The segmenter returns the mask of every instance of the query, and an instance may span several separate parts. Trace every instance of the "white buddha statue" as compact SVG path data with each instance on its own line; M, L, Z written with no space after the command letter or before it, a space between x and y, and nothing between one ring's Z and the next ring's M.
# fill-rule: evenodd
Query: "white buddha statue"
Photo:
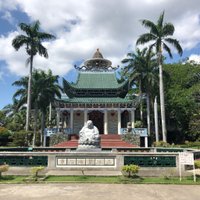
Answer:
M83 148L99 148L100 146L100 141L99 132L96 126L94 126L92 121L90 120L89 119L86 123L86 125L80 130L79 134L79 138L78 145L79 143L78 149Z

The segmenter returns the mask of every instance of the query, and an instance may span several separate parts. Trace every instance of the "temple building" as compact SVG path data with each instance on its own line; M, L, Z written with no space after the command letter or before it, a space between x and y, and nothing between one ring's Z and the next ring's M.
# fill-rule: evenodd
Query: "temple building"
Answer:
M134 128L135 116L135 105L134 101L129 99L127 96L129 84L127 80L122 82L119 82L116 77L116 68L112 67L112 62L104 58L98 48L92 58L85 61L83 66L75 67L78 72L78 77L75 83L71 83L64 79L63 80L63 88L66 95L61 98L56 100L55 104L57 108L57 127L61 127L64 129L68 130L69 133L74 134L78 134L80 130L86 122L88 120L92 120L94 125L98 128L100 134L121 134L121 128L125 128L127 126L127 122L131 122L133 128Z

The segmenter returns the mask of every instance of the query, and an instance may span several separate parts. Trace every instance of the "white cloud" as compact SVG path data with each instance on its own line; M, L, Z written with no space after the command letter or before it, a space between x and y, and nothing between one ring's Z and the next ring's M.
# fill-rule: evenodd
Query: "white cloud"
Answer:
M121 58L131 49L135 49L135 42L139 35L147 31L139 22L140 19L145 19L156 20L161 12L165 10L165 18L167 22L172 22L176 28L175 36L181 43L184 49L190 49L196 46L199 42L200 28L199 17L200 11L200 4L193 0L160 0L156 1L148 0L142 0L138 2L130 0L86 0L82 1L78 0L68 0L64 1L48 0L48 2L39 0L14 0L10 1L6 0L4 6L0 0L0 9L9 10L19 8L29 16L32 21L38 19L40 20L41 26L45 31L54 33L58 39L44 44L48 49L49 55L49 59L45 59L38 56L37 55L33 65L43 69L50 68L56 73L60 75L64 75L72 69L75 61L90 58L93 54L96 48L100 48L100 50L106 58L111 59L113 66L120 65ZM24 64L27 57L22 48L18 53L12 48L11 44L12 38L19 33L17 31L0 37L0 47L5 46L5 50L0 52L0 58L6 62L10 71L19 75L27 74L28 70ZM7 2L12 2L13 7Z
M10 24L13 24L14 23L14 19L9 11L5 11L4 15L0 18L7 20Z
M193 54L189 57L189 61L191 61L197 64L200 64L200 55L194 54Z

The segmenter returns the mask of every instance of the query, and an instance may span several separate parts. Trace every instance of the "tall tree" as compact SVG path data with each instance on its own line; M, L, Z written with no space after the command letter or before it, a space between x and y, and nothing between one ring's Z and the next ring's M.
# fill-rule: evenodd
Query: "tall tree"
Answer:
M61 92L61 88L58 84L58 80L59 76L54 76L50 70L47 73L41 70L35 70L33 71L32 80L32 85L31 89L32 93L32 105L34 108L34 127L33 144L34 147L35 143L35 136L37 127L38 111L39 109L42 113L41 134L42 135L44 129L45 123L45 118L46 110L49 105L49 104L53 102L55 98L55 96L60 97L61 95L60 90ZM22 104L26 102L27 94L28 81L28 77L23 77L19 80L14 82L13 84L21 88L19 89L18 89L14 95L14 99L15 98L19 97L19 102Z
M164 50L169 54L170 58L172 58L172 54L170 48L168 44L172 45L177 50L180 55L182 55L182 49L179 43L179 41L168 36L173 36L175 29L172 23L164 23L164 12L162 12L158 19L157 23L145 19L141 21L142 25L149 29L151 31L148 33L142 34L138 39L136 43L138 45L142 44L142 45L147 43L149 42L153 42L150 46L149 48L151 49L155 47L157 55L159 68L159 83L160 95L161 113L162 129L163 141L167 142L167 132L166 128L165 111L164 93L163 80L163 76L162 63L163 59L162 58L163 50Z
M139 88L139 95L146 94L147 114L147 122L148 132L150 135L150 100L152 92L154 89L155 84L157 81L157 69L156 64L155 55L152 51L151 53L146 47L142 50L136 49L136 53L131 53L127 54L128 58L124 59L121 63L126 63L129 65L125 66L124 73L128 76L131 83L134 84L136 82ZM141 110L141 106L140 109L140 114L142 113Z
M41 121L41 144L42 142L42 137L44 132L46 115L47 109L50 104L54 102L56 95L59 99L61 96L61 92L62 88L59 86L58 81L59 76L55 76L51 74L53 73L49 70L46 74L44 71L40 71L40 76L41 76L40 80L37 81L41 82L37 85L41 85L44 87L39 87L39 91L37 94L37 98L38 106L42 114Z
M141 99L140 104L140 119L143 123L143 106L142 97L143 89L142 78L143 74L142 70L142 66L144 63L144 56L146 52L147 49L145 49L141 50L137 48L135 53L133 52L127 54L127 58L123 59L121 62L126 65L124 68L123 73L125 76L129 78L130 85L136 84L138 86L140 99Z
M37 21L32 24L28 24L22 23L19 24L20 29L25 32L25 35L19 35L14 38L12 42L12 46L18 51L22 46L25 46L26 47L26 51L28 55L27 63L30 63L29 76L28 86L27 103L26 123L26 130L30 129L29 128L30 115L31 103L31 89L32 75L33 63L33 59L36 54L40 54L38 55L43 56L46 58L48 58L48 56L47 49L42 45L42 41L45 40L49 40L55 38L53 35L43 32L40 32L40 23L41 22Z

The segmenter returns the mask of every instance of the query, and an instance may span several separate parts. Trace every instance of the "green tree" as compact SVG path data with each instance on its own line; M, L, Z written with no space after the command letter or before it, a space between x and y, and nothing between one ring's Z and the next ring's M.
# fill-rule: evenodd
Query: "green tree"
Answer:
M42 136L44 132L46 115L48 106L52 103L54 102L56 95L59 99L61 96L61 92L62 88L59 86L58 81L59 76L54 76L51 71L50 69L46 74L43 70L39 72L40 78L38 79L38 83L36 80L36 86L34 87L39 89L36 92L37 96L37 100L36 101L40 110L42 115L41 118L41 143L42 141ZM40 86L42 85L43 87Z
M153 91L157 81L158 80L157 75L157 68L156 64L155 55L153 52L148 51L148 50L149 49L145 48L142 50L136 49L136 53L131 53L127 54L127 58L123 60L122 59L122 63L126 63L127 65L124 69L124 73L128 76L131 84L137 84L139 88L139 95L142 96L142 94L146 94L147 114L147 121L148 133L150 133L150 99L153 94ZM142 116L142 107L140 107L140 118L143 119ZM139 104L142 105L142 102Z
M35 139L37 128L38 110L40 110L42 114L41 127L41 135L42 135L45 125L45 117L47 108L51 102L52 103L55 99L55 96L60 97L61 95L60 90L61 92L61 88L58 84L58 80L59 76L54 76L50 69L47 73L41 70L35 70L33 71L32 80L32 88L31 86L32 94L32 106L34 109L34 127L33 144L34 147L35 143ZM26 102L27 94L28 77L23 77L19 80L14 82L13 84L21 88L19 89L18 89L14 95L14 99L15 98L19 97L19 101L22 104Z
M163 141L167 142L167 132L166 128L165 111L164 93L163 80L163 73L162 64L163 60L162 58L163 50L165 50L169 55L172 59L172 54L169 46L167 45L169 44L176 48L180 55L182 55L182 51L183 52L178 40L175 39L170 37L174 34L175 29L172 23L164 23L164 11L159 17L159 18L156 24L153 22L149 20L142 20L142 25L149 29L151 31L148 33L142 34L138 39L136 43L138 45L142 44L141 45L145 44L149 42L154 42L148 47L151 49L155 47L157 55L159 68L159 81L160 95L161 113L162 129Z
M28 84L27 103L26 126L26 132L29 128L29 121L31 105L31 88L32 78L33 60L34 56L38 53L41 56L45 56L43 57L48 58L48 56L47 49L42 45L42 41L45 40L56 38L52 35L44 32L40 32L40 23L41 22L37 21L32 24L28 24L22 23L19 24L20 29L26 33L25 35L19 35L14 38L12 42L13 47L17 50L18 50L23 46L27 47L26 48L26 51L29 57L27 60L27 63L30 63L29 75Z
M198 133L198 125L200 105L199 93L200 83L200 79L198 79L198 75L200 72L200 66L194 66L190 64L183 65L182 62L178 64L166 64L162 67L164 67L164 71L168 76L164 78L166 97L166 115L168 119L168 123L167 124L169 132L169 142L179 143L184 141L184 139L193 141L197 139Z
M140 120L143 121L143 106L142 97L143 89L142 78L143 74L142 67L144 63L144 58L146 51L146 49L141 50L137 48L135 54L134 52L128 53L126 58L121 61L123 64L127 64L126 65L123 70L122 76L128 77L131 86L137 84L139 91L139 95L141 100L140 103Z

